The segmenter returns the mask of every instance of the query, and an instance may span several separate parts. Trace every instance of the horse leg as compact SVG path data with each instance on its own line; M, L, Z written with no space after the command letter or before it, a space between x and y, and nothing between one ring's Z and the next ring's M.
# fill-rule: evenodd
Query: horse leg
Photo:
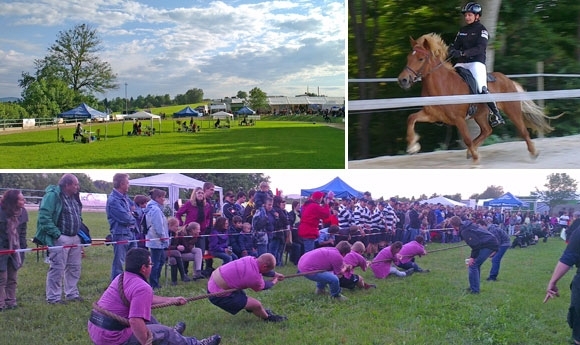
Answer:
M477 147L474 146L468 128L467 124L464 118L459 118L455 124L467 148L467 156L471 155L474 164L479 164L479 154L477 151Z
M536 149L534 144L531 139L529 132L524 122L523 115L520 102L505 102L504 104L500 103L500 107L508 116L512 122L515 126L519 134L525 141L531 158L536 159L539 155L539 153Z
M430 118L428 114L423 110L419 110L421 111L409 115L407 122L407 144L408 142L407 151L408 154L413 154L418 153L421 147L419 143L420 136L415 132L414 127L416 122L430 122Z
M473 145L475 150L477 150L483 141L491 135L492 129L488 121L487 114L488 114L487 107L485 107L484 111L481 113L478 112L474 117L474 121L477 123L480 128L480 133L477 137L473 139Z

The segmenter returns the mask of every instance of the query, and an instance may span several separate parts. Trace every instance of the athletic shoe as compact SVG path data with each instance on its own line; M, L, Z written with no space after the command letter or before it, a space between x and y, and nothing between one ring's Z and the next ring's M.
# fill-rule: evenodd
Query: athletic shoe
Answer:
M270 322L280 322L288 320L286 316L274 314L272 313L273 314L269 314L268 317L263 321Z
M366 284L366 282L364 288L367 289L376 288L376 285L374 284Z
M335 300L338 301L344 301L348 300L348 298L341 294L340 294L336 296L331 297Z
M412 268L409 269L405 271L407 277L408 276L409 276L413 274L414 273L414 269Z
M221 341L221 337L218 333L207 338L200 340L197 341L197 345L216 345L220 344Z
M186 324L184 322L180 321L179 322L178 321L174 327L174 330L178 333L182 335L183 335L184 332L186 328Z

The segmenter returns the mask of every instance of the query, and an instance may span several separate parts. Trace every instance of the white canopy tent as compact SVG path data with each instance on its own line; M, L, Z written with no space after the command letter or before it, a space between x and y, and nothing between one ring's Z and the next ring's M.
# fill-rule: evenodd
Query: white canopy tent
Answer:
M179 198L179 189L187 189L192 190L198 187L203 188L204 181L200 181L196 179L177 173L165 173L163 174L129 180L131 186L137 186L164 187L169 189L169 198L168 198L172 212L174 212L174 204ZM223 208L223 188L215 185L215 192L219 192L220 213Z
M441 204L447 206L466 206L464 203L458 202L447 198L442 196L438 196L433 198L421 201L422 203L433 204Z
M144 111L140 111L132 114L124 115L124 120L135 120L137 119L150 120L152 129L154 128L153 121L156 120L158 121L159 128L157 132L158 133L162 132L161 131L161 118L159 115L155 115Z
M234 116L233 114L225 112L226 111L220 111L213 114L212 115L212 119L218 119L222 120L227 119L233 120Z

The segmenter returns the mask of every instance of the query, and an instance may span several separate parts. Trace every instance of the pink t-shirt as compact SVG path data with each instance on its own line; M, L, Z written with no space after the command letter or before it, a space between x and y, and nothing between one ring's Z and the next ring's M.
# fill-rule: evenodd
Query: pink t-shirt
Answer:
M335 247L321 247L308 252L301 256L298 263L298 269L301 273L319 270L332 271L335 275L341 272L343 265L343 257Z
M222 277L230 289L243 289L250 288L255 291L259 291L263 290L265 286L265 282L262 274L260 273L257 258L251 256L247 256L233 261L219 267L218 269ZM223 291L214 281L211 277L208 282L208 292L213 293Z
M125 272L123 282L125 295L130 303L129 307L125 306L120 298L118 290L118 282L120 275L115 278L97 302L98 306L110 312L125 318L143 318L146 322L151 320L151 309L153 297L153 291L150 285L145 281L143 277L133 273ZM91 339L95 345L112 345L125 343L132 336L132 331L130 327L120 331L111 331L103 329L88 322L88 331Z
M352 251L351 250L344 258L344 264L351 265L353 269L352 271L349 271L345 272L344 277L348 279L352 276L355 267L359 267L364 271L366 271L367 267L366 259L360 254L356 252Z
M427 254L425 249L423 245L420 244L416 241L412 241L408 243L403 245L401 250L398 254L402 256L402 258L399 262L403 264L408 262L412 260L414 256L422 256Z
M374 275L377 279L381 279L385 278L389 275L392 261L395 259L391 251L391 246L388 246L380 251L377 255L373 260L371 266L371 270L373 271Z

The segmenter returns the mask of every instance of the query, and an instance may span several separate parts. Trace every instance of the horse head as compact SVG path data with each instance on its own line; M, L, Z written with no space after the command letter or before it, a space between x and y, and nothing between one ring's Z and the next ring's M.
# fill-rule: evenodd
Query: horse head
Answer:
M410 37L410 41L412 50L407 56L407 63L404 70L398 75L398 82L402 89L408 90L414 83L419 81L430 73L432 69L432 63L437 62L441 64L447 53L447 47L439 35L431 33L422 36L416 40Z

